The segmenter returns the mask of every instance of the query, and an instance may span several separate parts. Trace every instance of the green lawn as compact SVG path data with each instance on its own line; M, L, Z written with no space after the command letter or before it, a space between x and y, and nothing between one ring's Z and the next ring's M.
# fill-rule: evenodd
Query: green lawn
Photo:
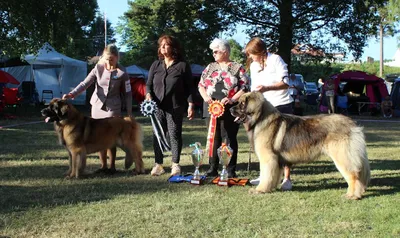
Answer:
M123 170L123 153L118 149L117 174L113 176L90 176L86 179L65 180L63 174L68 169L67 152L58 144L52 125L34 122L42 120L37 111L21 112L17 109L17 118L9 119L0 118L0 126L29 122L30 124L0 129L0 237L334 237L400 237L400 122L370 122L363 119L382 120L378 117L366 118L356 118L359 124L364 126L372 172L372 179L364 198L358 202L344 199L347 185L330 160L325 157L316 162L295 167L293 171L293 191L287 192L278 191L262 195L251 195L247 193L251 186L224 188L208 183L203 186L193 186L189 184L171 184L167 182L168 174L158 177L147 175L132 176L131 172ZM180 162L185 173L193 172L194 168L186 154L189 150L188 145L196 141L205 143L207 131L203 120L197 118L192 121L184 121L184 148ZM251 170L247 171L249 145L242 127L239 134L239 177L255 178L258 174L257 158L252 154ZM144 162L149 173L154 162L151 141L150 119L137 116L138 120L142 124L145 134ZM90 155L88 161L87 172L93 172L99 165L97 155ZM171 162L169 155L165 160L168 173ZM201 169L202 173L208 168L205 164Z

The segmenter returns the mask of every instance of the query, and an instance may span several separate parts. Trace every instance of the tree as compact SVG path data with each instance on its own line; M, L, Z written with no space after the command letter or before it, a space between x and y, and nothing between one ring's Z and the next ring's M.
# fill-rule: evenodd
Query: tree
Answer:
M36 52L45 42L49 42L54 48L63 53L68 52L72 57L77 56L81 58L86 54L82 52L87 45L87 29L95 17L96 9L98 8L96 0L44 0L38 1L29 0L25 1L0 1L0 23L2 27L0 34L0 50L7 56L14 56L29 53Z
M185 50L185 56L186 60L192 63L207 64L213 59L209 47L211 40L228 27L228 19L221 15L220 10L216 6L215 1L209 0L138 0L133 2L129 2L130 6L129 10L125 13L121 23L117 29L122 36L122 42L128 47L129 51L126 56L123 64L129 64L134 63L144 67L149 67L152 62L157 58L157 39L164 34L168 34L177 37Z
M335 49L339 44L331 44L330 37L336 37L345 42L355 58L359 58L369 36L374 34L373 29L379 24L379 19L376 15L376 11L371 11L365 1L355 0L350 1L346 0L275 0L222 0L218 2L232 23L241 23L248 26L247 33L251 36L260 36L266 41L272 51L277 51L290 67L290 54L292 47L296 44L310 43L319 48L328 49ZM383 2L377 0L373 2Z
M241 64L243 64L245 63L245 59L243 51L243 47L236 41L234 39L230 39L228 40L231 48L230 58L231 60Z
M90 49L92 49L92 53L91 56L98 55L101 53L105 46L105 29L104 16L100 14L99 13L89 27L88 34L90 41ZM115 31L111 24L111 23L108 19L107 22L107 44L115 43L116 42L115 35Z

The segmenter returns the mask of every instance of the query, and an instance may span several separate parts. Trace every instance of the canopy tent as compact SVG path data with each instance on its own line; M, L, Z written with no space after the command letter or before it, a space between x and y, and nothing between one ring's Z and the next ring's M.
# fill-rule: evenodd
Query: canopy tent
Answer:
M399 47L396 51L394 56L393 57L393 61L387 62L386 61L385 65L393 67L400 67L400 49Z
M32 78L31 67L26 61L22 61L20 58L12 58L4 60L0 60L0 70L4 71L8 73L14 77L17 81L21 83L25 81L32 81L33 79ZM10 87L15 87L8 84L5 86Z
M393 103L393 106L395 110L400 110L400 77L395 80L391 89L391 94L390 92L391 99Z
M49 44L45 43L37 54L26 55L25 59L31 66L33 78L39 95L39 99L42 99L42 94L43 90L52 90L54 97L59 97L69 92L79 84L87 76L87 63L83 61L77 60L66 56L58 52ZM86 101L86 91L81 94L72 101L73 104L84 105Z
M350 92L358 94L364 94L368 97L370 102L374 102L379 103L388 95L388 91L385 83L383 79L378 77L374 75L371 75L361 71L344 71L344 72L337 74L331 76L335 83L336 90L341 82L347 82L343 89L344 93Z
M147 81L148 75L148 70L142 68L136 65L132 65L125 68L126 71L130 77L139 78L144 78L146 82Z

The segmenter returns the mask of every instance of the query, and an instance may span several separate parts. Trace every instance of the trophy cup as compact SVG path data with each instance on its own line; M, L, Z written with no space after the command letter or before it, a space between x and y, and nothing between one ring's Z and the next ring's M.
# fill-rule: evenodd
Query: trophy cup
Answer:
M222 164L223 168L221 173L220 176L218 183L219 186L227 186L229 185L228 180L229 182L228 176L227 167L229 163L232 156L233 150L226 143L222 143L221 147L217 149L217 153L219 158L220 164Z
M197 185L201 185L202 183L202 181L199 170L200 165L201 165L204 154L203 150L200 149L201 144L199 142L195 142L195 143L190 145L190 147L195 147L195 148L190 155L193 163L195 167L195 171L193 175L193 177L190 181L191 184Z

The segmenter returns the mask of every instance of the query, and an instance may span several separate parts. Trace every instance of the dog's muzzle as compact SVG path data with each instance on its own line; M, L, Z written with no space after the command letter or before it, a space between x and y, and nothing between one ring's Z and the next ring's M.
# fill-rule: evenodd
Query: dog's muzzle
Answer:
M246 114L239 114L239 116L236 112L235 107L232 107L230 110L231 115L235 117L234 122L239 123L243 123L247 121L248 117Z
M48 108L44 108L41 112L42 116L46 117L45 118L45 121L46 123L51 122L58 121L59 119L57 115L52 110Z

